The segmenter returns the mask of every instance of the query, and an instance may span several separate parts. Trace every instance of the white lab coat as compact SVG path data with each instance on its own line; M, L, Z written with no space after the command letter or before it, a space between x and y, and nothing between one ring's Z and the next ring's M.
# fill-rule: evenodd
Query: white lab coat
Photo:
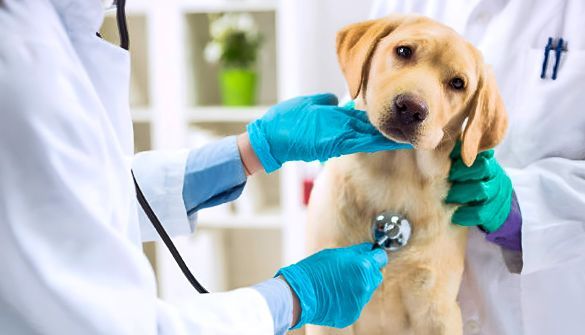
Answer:
M179 309L157 299L154 273L141 250L141 234L152 237L152 230L141 229L140 224L150 229L149 222L140 222L130 172L133 148L132 127L128 106L129 60L127 52L94 36L104 18L100 0L0 0L0 330L4 334L273 334L273 322L267 303L257 291L249 288L219 294L197 295L195 290L190 304ZM146 153L135 160L134 169L146 195L170 232L188 232L190 228L181 195L187 153Z
M482 51L487 62L493 66L510 118L510 126L506 139L496 150L496 156L512 179L522 213L523 268L520 275L511 273L506 266L500 247L485 240L482 232L475 230L470 235L465 273L459 299L462 307L465 334L516 335L585 334L585 27L585 2L580 0L497 0L395 1L379 0L374 9L374 16L379 17L394 12L423 14L449 25L466 37ZM563 53L557 81L550 80L555 55L551 53L546 81L539 78L548 36L555 38L562 37L568 42L568 52Z

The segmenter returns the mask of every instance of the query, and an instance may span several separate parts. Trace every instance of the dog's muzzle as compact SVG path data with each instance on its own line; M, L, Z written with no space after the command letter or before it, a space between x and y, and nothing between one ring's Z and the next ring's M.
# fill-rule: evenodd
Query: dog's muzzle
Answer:
M389 136L396 140L412 142L416 134L419 127L428 116L429 112L427 104L422 99L410 94L400 94L393 99L388 112L389 116L381 125L381 130Z

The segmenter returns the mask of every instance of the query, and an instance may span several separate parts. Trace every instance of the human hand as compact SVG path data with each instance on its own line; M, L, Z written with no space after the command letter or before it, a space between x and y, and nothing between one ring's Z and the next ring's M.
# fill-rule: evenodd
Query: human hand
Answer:
M363 243L358 245L343 248L323 250L293 265L281 269L277 275L283 276L298 298L301 309L300 318L294 328L298 328L306 324L313 324L341 328L348 326L356 321L365 305L371 298L375 290L382 283L382 275L380 269L386 265L388 260L386 252L380 249L371 250L373 243Z
M408 148L413 148L408 144L400 144L392 141L383 136L369 121L365 112L348 108L337 107L338 101L336 96L332 94L318 94L318 95L299 97L285 101L274 106L262 117L248 124L247 129L251 144L266 172L271 172L279 168L287 161L312 161L316 160L325 161L330 158L358 152L374 152L384 150L392 150Z
M453 215L452 222L464 226L479 226L490 233L499 229L505 221L511 210L513 187L510 179L494 157L494 150L489 150L479 153L475 161L471 167L467 167L462 161L460 152L461 146L458 141L450 155L452 162L449 179L452 184L445 202L461 205Z

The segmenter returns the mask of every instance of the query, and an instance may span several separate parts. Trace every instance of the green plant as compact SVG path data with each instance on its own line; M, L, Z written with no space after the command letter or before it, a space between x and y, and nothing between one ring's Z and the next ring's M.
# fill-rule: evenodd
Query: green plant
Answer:
M205 57L208 62L213 63L219 63L225 67L234 68L250 68L254 66L256 62L259 49L262 43L262 37L258 31L258 28L252 16L248 13L226 13L224 14L214 14L210 15L210 29L211 41L206 45L205 52Z

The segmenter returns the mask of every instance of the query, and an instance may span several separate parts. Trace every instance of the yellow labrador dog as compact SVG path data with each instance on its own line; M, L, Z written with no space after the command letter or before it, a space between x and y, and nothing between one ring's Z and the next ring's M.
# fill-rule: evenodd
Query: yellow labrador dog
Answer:
M342 330L318 327L307 327L307 334L383 334L454 335L462 333L461 313L456 300L463 271L467 229L451 223L451 217L456 207L444 203L449 187L448 176L450 165L449 155L458 139L462 140L461 157L468 166L473 163L478 152L494 147L502 140L507 126L507 117L491 70L484 64L480 52L451 29L427 18L416 16L393 16L349 25L337 34L337 51L340 65L357 108L366 111L370 120L384 135L393 140L412 144L415 149L369 154L356 154L329 161L315 186L309 208L309 244L312 251L324 248L344 246L371 240L371 223L376 214L388 210L405 215L412 225L412 236L407 246L389 254L389 263L384 272L384 280L355 325Z

